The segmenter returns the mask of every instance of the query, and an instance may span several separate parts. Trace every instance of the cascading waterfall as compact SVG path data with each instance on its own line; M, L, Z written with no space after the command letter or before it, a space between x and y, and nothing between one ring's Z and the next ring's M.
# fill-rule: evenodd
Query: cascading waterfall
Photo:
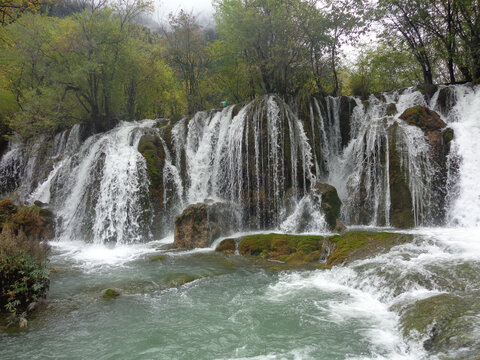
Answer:
M412 200L412 208L415 225L425 224L432 206L431 199L431 182L434 171L430 154L430 148L422 131L416 127L408 125L398 118L403 111L415 105L427 105L422 94L414 89L406 89L401 94L397 91L384 94L382 100L372 95L366 103L354 98L356 104L350 117L350 140L345 148L341 147L342 142L340 126L340 98L326 97L327 110L324 110L318 99L313 99L313 107L311 111L312 130L316 121L316 131L311 132L320 134L321 153L323 157L323 169L317 177L335 186L343 203L343 218L347 224L364 224L380 226L390 226L391 206L391 186L390 179L393 173L390 165L391 157L398 157L399 165L409 189ZM395 104L396 110L394 114L387 115L387 104Z
M451 157L452 161L451 166L458 166L458 169L454 169L449 173L452 176L449 190L452 195L450 198L450 208L448 214L448 221L451 225L467 227L476 227L480 226L480 188L479 184L480 174L480 94L480 87L473 88L467 85L461 85L449 90L449 94L455 99L456 103L452 109L444 116L450 127L454 129L455 135L452 145ZM440 113L442 109L438 109Z
M31 199L40 199L48 201L57 214L57 237L66 240L85 240L97 243L109 242L124 243L139 241L148 236L151 214L148 195L149 182L147 177L145 160L137 150L138 144L144 129L152 127L156 122L152 120L147 120L140 123L122 123L114 129L104 134L91 136L74 152L79 143L78 130L72 129L69 138L57 150L57 157L61 157L47 179L33 192Z
M413 88L370 97L367 102L356 98L312 99L304 120L277 96L266 96L249 103L195 114L177 121L151 120L119 124L115 129L83 139L83 127L78 125L47 140L24 144L12 142L0 162L0 189L25 202L46 202L56 214L58 242L52 242L51 266L62 270L52 277L51 304L20 334L0 334L3 357L17 359L19 353L27 357L110 357L114 354L121 357L210 358L291 358L314 359L320 357L367 359L477 359L480 346L479 266L480 254L480 158L480 86L441 86L431 98ZM274 271L276 266L263 271L236 256L211 256L211 248L185 251L163 247L172 237L145 244L138 244L152 239L157 220L171 230L174 217L192 203L221 204L220 211L241 230L272 229L289 233L328 232L318 181L335 185L343 203L343 220L350 225L396 226L393 220L401 196L416 228L401 233L395 246L382 253L373 253L336 266L309 271ZM407 124L399 115L416 104L435 110L453 131L440 167L427 130ZM117 286L123 294L117 301L100 301L100 290L107 286ZM433 228L436 206L446 203L444 227ZM447 195L440 203L437 185L446 183ZM448 133L443 129L434 135L445 145ZM67 240L83 240L94 244L72 243ZM153 179L162 184L152 192ZM121 344L117 340L121 337L130 340ZM164 203L155 205L157 195ZM157 156L153 162L147 151ZM101 246L110 242L121 246ZM348 114L349 128L344 125Z
M186 175L183 183L186 204L191 204L209 199L231 203L244 208L242 213L249 212L258 217L256 226L261 228L269 225L271 220L261 214L272 210L273 214L281 214L285 193L289 190L294 197L305 194L309 185L314 179L312 171L313 162L309 143L300 121L280 99L274 96L267 96L244 106L234 115L235 106L231 106L217 112L206 111L197 113L187 124L185 120L180 121L171 129L176 156L175 165L180 170L182 166L182 153L185 157ZM287 143L290 144L290 154L284 150ZM246 223L245 215L240 217L240 223ZM266 196L270 200L266 206ZM273 219L274 223L281 220Z
M427 106L437 111L455 132L448 160L448 222L465 226L476 226L478 219L476 208L480 192L475 192L478 164L476 157L477 117L479 110L478 90L470 86L439 87L430 101L420 92L413 88L372 96L366 102L356 98L313 98L306 119L294 114L288 105L275 95L265 96L242 106L230 106L218 111L204 111L172 123L149 120L138 123L122 123L107 133L90 136L82 143L80 125L59 134L45 147L45 138L26 145L12 142L0 162L2 193L15 190L18 198L31 203L36 200L46 203L58 214L57 234L61 239L85 239L89 241L126 243L151 237L152 211L162 211L164 233L172 230L174 217L188 205L210 199L231 204L238 212L237 220L239 229L262 229L278 227L285 231L319 231L326 228L318 202L311 190L311 185L318 181L335 185L343 204L342 217L346 224L390 226L398 188L408 194L414 225L430 225L436 201L433 184L437 175L427 137L419 128L407 124L399 118L403 111L416 105ZM159 138L164 156L161 170L163 201L162 207L153 207L150 200L148 174L145 160L137 149L140 139L148 133ZM305 219L307 211L316 214L308 226L292 225ZM446 107L438 100L444 91L454 105ZM345 104L352 108L345 112Z

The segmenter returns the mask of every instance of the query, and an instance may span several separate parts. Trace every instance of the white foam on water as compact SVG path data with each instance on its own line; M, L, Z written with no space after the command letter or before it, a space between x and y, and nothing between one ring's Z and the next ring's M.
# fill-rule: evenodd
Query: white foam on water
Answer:
M321 292L324 296L318 295L322 298L328 295L325 300L315 302L319 312L324 316L317 321L330 321L337 324L344 324L354 320L362 323L362 335L371 345L371 355L359 357L350 357L354 359L419 359L423 354L420 349L413 350L411 344L406 344L398 328L398 315L390 309L390 304L381 300L380 294L371 289L355 286L361 280L355 269L348 267L336 267L331 270L318 271L309 273L293 273L281 275L280 280L275 284L270 286L267 296L274 301L278 301L285 297L296 297L301 296L302 291L311 291L315 289Z
M173 243L173 235L170 235L165 238L145 243L108 245L92 243L88 244L82 241L68 241L64 240L58 241L53 241L49 243L53 251L53 258L62 259L87 272L100 268L109 267L121 267L126 266L130 263L142 258L146 255L158 252L158 246L160 246Z

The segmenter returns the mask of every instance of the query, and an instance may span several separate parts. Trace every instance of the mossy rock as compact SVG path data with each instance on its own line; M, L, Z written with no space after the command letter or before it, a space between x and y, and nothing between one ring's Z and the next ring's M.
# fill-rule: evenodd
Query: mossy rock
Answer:
M157 255L159 256L155 256L151 258L150 259L151 262L160 261L166 259L166 256L162 255Z
M252 235L245 237L240 241L239 248L239 253L248 257L254 257L277 261L291 265L300 266L319 261L321 257L326 255L328 249L325 245L323 236L298 235L278 234L266 234Z
M219 244L215 250L215 251L220 252L227 254L234 254L236 249L236 244L235 239L231 238L223 240L220 244Z
M406 109L400 116L400 119L404 120L409 124L420 128L424 131L429 131L440 130L446 127L446 124L435 111L431 110L426 107L419 105Z
M106 300L109 300L114 299L120 296L121 294L119 290L112 288L106 288L102 293L102 298Z
M325 219L328 226L329 230L333 231L337 226L337 221L340 217L341 207L342 204L337 192L336 188L330 185L317 182L314 184L313 191L317 194L321 196L321 206L323 211L325 215Z
M383 232L363 232L354 231L339 235L334 235L327 240L332 244L331 247L332 250L326 262L326 266L331 266L350 263L356 260L369 258L388 251L394 246L406 243L413 239L413 235Z
M386 115L389 116L394 116L397 112L397 108L395 103L389 103L386 108Z
M474 323L468 320L480 311L480 306L477 293L475 296L471 294L467 296L451 294L442 294L417 301L404 312L401 317L402 330L405 337L411 337L415 338L420 334L429 336L424 340L423 345L426 350L434 354L441 353L455 352L462 349L462 359L476 359L480 351L480 338L475 334Z
M454 137L454 130L450 128L445 128L443 132L442 131L442 136L444 143L444 144L448 146L453 139Z
M265 234L249 235L240 240L239 253L247 257L259 260L278 261L278 266L283 269L303 267L329 268L336 265L347 264L356 260L372 257L388 251L394 246L406 243L413 239L413 235L383 232L363 232L354 231L339 235L335 235L328 238L312 235ZM267 268L272 266L267 264Z
M194 281L198 279L199 277L189 274L183 273L179 273L177 274L173 274L168 276L165 280L165 284L167 288L178 287Z

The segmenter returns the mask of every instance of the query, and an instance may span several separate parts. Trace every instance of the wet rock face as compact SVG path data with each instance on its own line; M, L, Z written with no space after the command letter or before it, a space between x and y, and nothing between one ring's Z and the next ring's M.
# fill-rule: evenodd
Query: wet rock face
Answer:
M401 315L401 325L404 337L418 340L418 334L425 334L422 338L424 349L433 354L457 353L462 352L462 359L478 359L480 347L480 341L474 326L470 320L473 314L478 313L479 309L478 296L478 292L470 295L442 294L419 300L406 308Z
M409 124L420 128L424 133L431 148L431 154L437 175L434 180L433 184L435 201L437 207L434 222L441 223L444 218L446 192L447 172L447 159L450 149L450 142L454 137L454 133L451 128L447 128L447 124L441 119L438 113L423 106L418 105L408 109L399 117ZM443 106L446 112L450 103L443 99L445 103ZM439 96L447 96L441 92Z
M174 244L175 248L190 249L208 247L217 239L232 232L236 227L236 216L230 204L217 202L206 202L194 204L189 206L179 215L175 217Z
M400 115L400 119L405 120L408 124L416 126L420 128L427 133L431 131L438 131L442 129L447 126L446 124L435 111L429 109L421 105L417 105L406 110Z
M396 133L398 130L398 124L394 124L389 129L389 141L390 145L389 158L389 180L391 201L390 210L390 224L397 228L410 228L414 226L414 216L412 206L412 198L407 179L406 174L401 165L401 154L398 152L396 144Z
M351 139L351 119L353 108L357 105L354 99L350 97L342 96L340 103L340 128L342 140L342 147L346 147Z
M156 235L160 235L162 231L161 213L164 207L164 194L163 173L163 169L165 165L165 153L160 138L153 133L144 135L140 140L138 147L139 151L145 159L147 167L148 176L150 181L150 197L154 211L153 213L155 218L153 223L158 225L152 229Z
M321 207L325 215L325 219L327 223L329 231L332 231L336 229L341 231L342 225L339 219L342 204L337 192L336 188L328 184L324 184L317 182L313 188L313 193L317 195L321 196Z

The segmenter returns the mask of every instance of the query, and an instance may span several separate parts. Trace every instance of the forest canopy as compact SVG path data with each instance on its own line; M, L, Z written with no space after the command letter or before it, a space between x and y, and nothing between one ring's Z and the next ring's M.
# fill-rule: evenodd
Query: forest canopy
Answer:
M371 93L420 84L478 82L480 78L480 5L478 0L381 0L373 2L352 0L214 0L215 26L203 26L194 13L183 11L168 15L168 23L146 26L144 21L152 10L152 3L147 0L121 0L110 2L103 0L51 0L47 2L19 0L0 0L0 123L2 135L17 134L26 138L67 128L78 122L90 122L99 131L109 129L119 121L147 118L170 117L218 106L221 100L236 103L246 101L266 93L277 93L286 98L307 101L313 94L366 96Z

